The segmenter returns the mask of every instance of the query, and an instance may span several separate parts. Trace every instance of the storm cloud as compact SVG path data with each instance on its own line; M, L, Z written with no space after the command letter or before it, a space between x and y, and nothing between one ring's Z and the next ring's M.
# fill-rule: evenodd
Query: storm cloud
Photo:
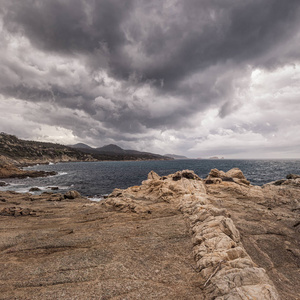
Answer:
M296 113L300 110L299 90L300 72L300 1L263 0L222 0L154 1L130 0L126 1L74 0L1 0L0 90L1 130L26 138L57 141L63 143L84 142L96 146L114 142L123 147L162 153L173 152L194 157L220 155L227 157L300 157L299 118Z

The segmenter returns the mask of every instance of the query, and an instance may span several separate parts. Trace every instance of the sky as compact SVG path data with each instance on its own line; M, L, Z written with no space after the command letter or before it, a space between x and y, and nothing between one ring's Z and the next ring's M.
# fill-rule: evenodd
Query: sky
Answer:
M300 158L300 0L167 0L163 1L151 0L0 0L0 131L16 135L20 138L69 144L81 142L97 147L113 143L125 149L133 149L161 154L173 153L193 158L216 156L231 158Z

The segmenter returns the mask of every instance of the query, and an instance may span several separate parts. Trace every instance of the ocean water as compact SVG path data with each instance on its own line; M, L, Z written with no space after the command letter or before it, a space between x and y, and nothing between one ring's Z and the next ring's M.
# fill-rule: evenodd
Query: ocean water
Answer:
M125 188L135 185L140 185L143 180L147 179L147 175L152 169L161 176L170 174L179 170L188 169L192 170L202 178L206 177L211 169L216 168L220 170L227 171L232 168L237 167L241 169L248 180L253 184L258 185L262 185L268 182L284 178L290 173L300 174L300 160L173 160L171 161L125 161L91 162L61 163L46 165L36 165L25 169L52 171L58 172L58 175L42 178L10 179L3 180L11 185L4 187L0 187L0 190L13 190L19 192L28 192L31 187L39 187L41 191L33 193L40 193L44 191L52 191L50 187L56 187L59 189L52 192L65 192L71 189L77 190L83 195L88 197L92 200L99 200L105 195L111 193L114 188Z

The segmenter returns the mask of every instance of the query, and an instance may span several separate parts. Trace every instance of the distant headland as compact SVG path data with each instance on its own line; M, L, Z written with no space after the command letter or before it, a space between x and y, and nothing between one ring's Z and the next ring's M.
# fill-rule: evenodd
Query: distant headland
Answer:
M111 161L120 161L165 160L172 160L173 158L146 152L141 152L134 150L125 150L115 145L109 145L97 148L93 148L87 145L81 143L68 146L54 143L33 141L19 139L15 136L2 132L0 135L0 178L17 177L32 177L52 175L52 173L27 171L18 168L21 167L36 164L45 164L61 162L72 162Z

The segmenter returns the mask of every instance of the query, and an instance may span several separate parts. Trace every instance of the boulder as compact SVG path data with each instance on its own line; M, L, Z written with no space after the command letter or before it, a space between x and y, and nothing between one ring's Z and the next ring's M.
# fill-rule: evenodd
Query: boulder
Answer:
M60 189L56 186L52 186L54 187L48 187L49 189L54 190L58 190Z
M285 177L288 179L296 179L300 178L300 175L294 174L289 174Z
M0 186L8 186L9 184L5 182L1 181L0 182Z
M234 168L226 172L225 176L228 177L230 177L240 179L245 179L246 181L246 178L243 173L239 168Z
M224 172L217 169L212 169L209 174L209 177L217 178L221 178L226 176ZM229 176L227 177L233 177L231 176L227 175Z
M39 191L41 191L41 189L37 187L33 187L29 189L30 192Z
M79 198L81 197L80 193L74 190L71 190L64 194L64 198L67 199L74 199Z

